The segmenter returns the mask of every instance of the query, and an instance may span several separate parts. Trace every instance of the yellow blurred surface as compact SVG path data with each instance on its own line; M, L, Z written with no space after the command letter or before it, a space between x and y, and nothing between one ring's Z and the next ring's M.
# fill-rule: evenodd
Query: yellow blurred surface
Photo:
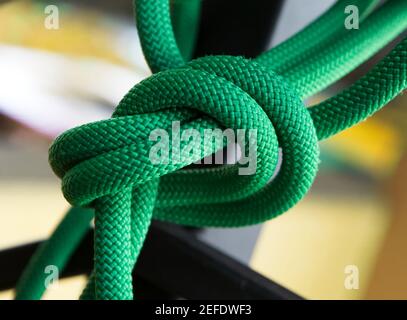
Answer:
M50 29L44 28L44 22L47 15L44 11L46 6L50 3L43 3L36 1L21 0L23 1L13 1L0 6L0 42L4 43L41 49L78 56L98 58L121 64L126 64L114 50L115 34L107 28L100 15L92 11L60 5L59 16L60 29Z
M86 283L86 276L77 276L69 278L65 279L62 279L55 285L48 288L44 295L43 300L77 300L82 290ZM0 300L9 300L13 299L14 295L14 291L9 289L8 291L0 292Z
M0 181L0 216L2 223L0 225L0 234L2 235L0 241L0 249L32 241L46 238L62 218L68 206L60 191L60 187L58 182L55 178L55 182L43 181Z
M305 200L288 212L264 225L252 258L251 265L255 270L289 288L308 299L358 299L363 298L367 290L374 265L389 224L390 216L380 202L373 198L320 197L314 196L308 196ZM344 283L346 276L344 268L349 265L355 265L359 270L359 290L346 290Z
M357 167L362 168L367 171L374 177L382 177L392 172L400 159L403 151L402 142L402 137L397 129L376 117L374 117L351 128L344 131L339 134L332 137L324 143L325 150L332 152L336 156L345 160Z
M63 216L68 206L60 191L59 183L55 178L55 182L47 181L0 181L0 216L2 223L0 225L0 232L1 236L0 249L15 246L21 244L47 238ZM86 281L86 276L78 276L67 279L60 280L57 286L49 288L44 296L44 299L77 299ZM5 292L0 292L0 300L5 299L12 299L14 291L10 290Z

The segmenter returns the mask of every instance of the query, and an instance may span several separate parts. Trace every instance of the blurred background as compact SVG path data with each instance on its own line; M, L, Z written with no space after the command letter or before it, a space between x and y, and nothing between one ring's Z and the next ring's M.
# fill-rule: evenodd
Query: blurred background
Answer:
M48 148L55 136L67 129L80 124L109 117L123 95L135 84L150 74L141 52L130 0L80 1L61 1L57 3L23 0L0 1L0 250L28 242L46 238L61 219L68 206L61 193L59 180L51 172L47 159ZM407 299L407 186L407 95L400 95L385 108L367 121L321 144L322 149L320 171L313 188L302 202L285 214L260 226L236 229L208 229L199 233L199 237L272 279L308 299ZM283 4L268 46L272 47L299 30L329 7L334 1L308 0L305 7L302 0L285 0ZM358 79L387 52L395 45L396 41L354 72L307 102L311 105L329 97ZM60 281L61 285L47 292L45 298L76 299L85 281L84 276ZM359 272L359 289L349 290L344 286L347 266L356 266ZM50 29L44 24L48 15L46 7L56 5L59 17L58 28ZM0 299L12 298L12 291L0 292Z

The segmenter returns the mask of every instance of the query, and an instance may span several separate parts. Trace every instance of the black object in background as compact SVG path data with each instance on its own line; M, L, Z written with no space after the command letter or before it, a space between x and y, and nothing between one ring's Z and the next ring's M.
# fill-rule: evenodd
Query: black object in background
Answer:
M210 54L218 54L241 55L248 57L254 57L258 55L266 49L271 37L272 32L279 16L284 0L201 0L201 11L197 45L194 53L194 57L198 57ZM133 19L133 0L65 0L63 2L83 5L94 9L98 9L102 11L121 15L129 19Z
M303 299L289 290L270 280L201 241L188 231L176 225L154 221L151 226L133 273L134 292L136 299L172 299L181 297L188 299L249 299L298 300ZM8 289L14 286L31 256L41 243L37 242L6 250L0 251L0 290ZM82 274L89 274L93 266L93 233L89 232L70 260L60 277L65 277Z
M272 32L276 23L284 0L202 0L201 17L196 49L194 56L197 57L209 54L218 54L241 55L248 57L254 57L258 55L266 49L271 37Z

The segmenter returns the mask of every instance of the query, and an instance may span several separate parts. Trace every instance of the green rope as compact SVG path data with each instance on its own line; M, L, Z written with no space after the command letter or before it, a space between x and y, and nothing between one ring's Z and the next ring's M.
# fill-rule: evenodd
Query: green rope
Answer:
M56 266L61 271L75 250L91 227L90 223L93 216L93 211L89 209L79 208L71 208L67 213L52 235L34 254L26 268L28 272L24 272L16 288L17 294L16 298L21 299L40 299L45 289L45 279L47 275L43 272L47 266L52 265Z
M198 33L198 29L200 20L201 4L201 0L171 0L172 7L171 14L172 25L173 23L174 34L181 52L184 60L190 60L193 55L196 43Z
M208 56L185 64L177 45L171 25L168 0L136 0L137 23L144 53L152 70L157 73L132 88L119 104L111 119L88 124L68 131L57 138L50 150L50 163L55 173L62 178L62 189L67 200L75 206L89 206L95 209L95 263L94 270L82 295L82 299L132 299L131 273L152 218L188 225L235 227L263 222L285 212L303 198L311 186L317 172L318 161L318 141L337 133L367 118L407 87L407 39L402 40L387 57L356 83L336 96L307 110L300 97L307 97L332 83L365 61L386 44L396 38L407 26L407 3L403 0L391 0L371 13L375 1L355 0L351 4L360 5L363 19L359 30L348 31L343 28L343 8L349 1L340 1L312 24L286 42L253 60L227 56ZM150 132L158 127L170 131L174 120L181 121L181 130L194 128L199 131L218 128L257 129L257 169L255 175L237 176L238 165L227 165L215 168L178 170L222 148L223 144L197 144L193 147L203 151L193 157L182 154L179 163L154 165L149 161L149 151L153 144L148 138ZM41 287L41 269L44 263L55 264L47 250L58 249L64 258L58 265L62 268L73 249L72 245L66 246L68 240L78 243L86 229L72 235L72 222L65 218L59 228L69 234L63 242L54 235L30 264L17 288L17 298L30 299L39 298L45 289ZM274 180L267 183L276 170L279 146L283 153L282 166ZM91 218L87 215L77 224L88 225ZM249 141L243 148L250 148Z
M303 62L305 56L309 57L318 52L327 48L332 41L335 41L335 38L347 32L343 26L344 20L344 8L348 5L356 5L359 9L361 23L369 15L374 7L379 2L376 0L361 0L357 1L349 0L342 0L335 3L330 9L317 19L306 27L301 31L272 49L260 55L257 59L260 63L265 64L277 72L281 73Z

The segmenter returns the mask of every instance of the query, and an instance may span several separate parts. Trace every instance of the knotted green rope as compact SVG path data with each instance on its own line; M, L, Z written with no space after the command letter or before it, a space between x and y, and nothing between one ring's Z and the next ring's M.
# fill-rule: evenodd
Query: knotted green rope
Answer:
M285 212L303 198L315 179L318 163L318 141L337 133L367 118L407 87L407 39L400 42L389 55L360 80L338 95L307 110L301 100L325 87L350 71L367 59L407 28L407 3L403 0L391 0L370 14L374 1L362 0L340 1L325 14L304 30L283 44L253 60L227 56L208 56L185 64L172 31L168 0L136 0L137 23L144 52L151 69L157 73L133 87L120 103L110 119L89 124L69 130L56 139L50 150L50 163L55 173L62 178L62 189L67 200L75 206L88 206L95 209L95 268L81 297L85 299L132 299L131 273L152 218L188 225L235 227L263 222ZM180 169L220 149L224 145L200 144L193 145L202 153L193 157L182 155L178 163L152 165L148 154L153 143L147 138L152 130L161 128L171 132L171 123L176 120L181 122L181 130L194 128L199 131L218 128L257 129L257 170L255 175L237 176L237 164L207 169ZM89 213L80 221L78 212L71 210L51 238L34 257L17 287L17 298L39 298L44 290L42 280L43 265L56 264L62 268L73 250L73 244L67 250L61 239L76 244L82 237L91 218ZM363 20L359 30L344 30L342 19L337 18L347 3L359 5ZM268 183L276 168L279 146L283 154L282 166L275 179ZM80 232L73 232L75 218L81 226Z

